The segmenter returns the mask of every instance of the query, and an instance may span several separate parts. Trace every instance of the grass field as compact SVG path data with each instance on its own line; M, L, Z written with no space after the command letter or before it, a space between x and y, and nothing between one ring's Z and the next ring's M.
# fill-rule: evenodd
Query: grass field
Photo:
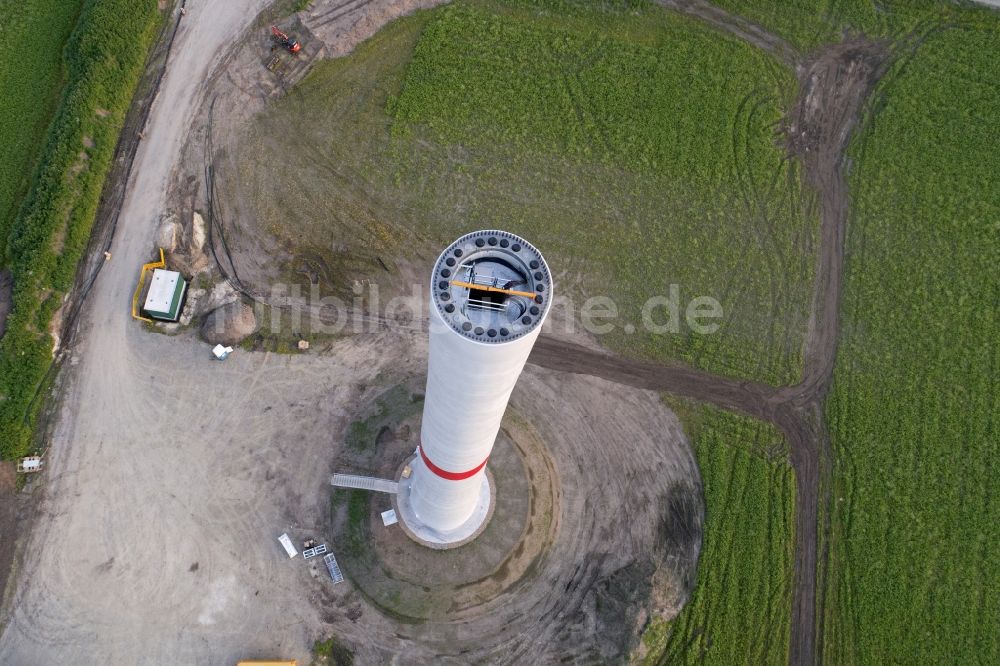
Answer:
M699 563L697 586L691 599L675 620L652 624L643 638L648 651L642 664L718 664L722 666L787 663L790 621L795 479L787 458L787 446L783 437L773 426L712 408L669 399L669 404L681 417L692 443L701 471L706 505L705 530Z
M622 11L576 8L566 17L522 3L465 2L404 19L386 28L348 58L323 64L247 131L223 184L254 204L242 212L301 256L319 255L333 282L349 286L353 278L382 272L374 258L406 255L402 247L433 251L467 230L495 226L521 233L543 248L557 275L560 293L573 298L577 309L589 295L610 296L618 303L619 319L602 341L615 349L648 358L686 362L728 374L787 384L798 378L814 270L816 220L796 167L782 158L775 127L795 89L793 76L764 54L686 18L655 8ZM650 334L642 327L641 308L651 296L669 296L671 283L678 285L681 311L694 296L715 296L723 305L722 329L714 335L694 335L683 322L678 333ZM662 308L652 318L664 323Z
M1000 655L1000 555L995 539L1000 518L997 465L1000 454L1000 365L998 307L1000 300L1000 60L1000 17L985 11L966 14L961 27L933 35L906 66L898 66L884 85L884 106L852 149L857 165L850 182L856 199L848 230L842 342L828 412L836 456L832 548L824 623L826 663L999 663Z
M0 0L0 13L8 38L0 42L0 89L5 93L0 99L0 152L5 157L0 163L0 269L5 265L6 244L18 207L29 186L35 166L40 156L40 148L64 83L63 47L77 19L82 1L67 0Z
M843 34L864 34L872 37L885 36L900 36L926 22L933 23L951 15L955 8L940 0L881 0L877 3L870 0L713 0L714 4L746 18L783 37L802 51L807 52L824 44L839 41Z
M34 145L42 150L26 159L39 161L36 176L10 228L6 242L5 263L14 276L14 307L8 320L8 329L0 343L0 458L22 456L30 447L33 419L42 401L31 402L51 363L52 340L47 329L72 282L79 259L86 248L104 182L124 119L161 17L155 3L142 0L87 0L61 54L67 81L45 138ZM23 57L29 63L35 55L29 35L15 35L10 43L22 45L20 54L9 51L7 58Z

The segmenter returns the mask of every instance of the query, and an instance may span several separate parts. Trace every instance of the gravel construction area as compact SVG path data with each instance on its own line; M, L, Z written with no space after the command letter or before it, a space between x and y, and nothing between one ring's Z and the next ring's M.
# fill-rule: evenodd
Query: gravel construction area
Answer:
M602 380L530 368L516 394L519 410L553 447L560 479L559 523L554 542L529 582L500 592L455 622L400 623L367 603L350 581L336 588L299 559L288 561L275 537L286 531L297 541L312 535L329 540L329 474L337 469L347 428L373 392L383 391L387 372L421 369L425 347L418 333L349 338L322 355L235 354L224 363L210 361L207 346L191 337L153 336L127 324L118 348L87 363L88 335L75 355L41 501L9 622L0 641L0 661L7 663L232 663L238 659L281 655L307 661L311 642L333 633L355 650L362 663L382 663L398 653L419 664L475 647L481 656L500 659L516 645L540 655L561 645L583 655L615 656L635 643L649 606L676 611L689 586L699 540L694 535L683 553L663 550L666 500L678 482L685 484L693 523L700 527L696 468L678 423L654 392L615 386ZM650 583L661 562L683 561L674 599L652 599ZM621 612L611 619L598 613L611 600ZM595 623L616 627L617 634L588 632Z
M498 492L496 512L482 535L466 546L450 551L432 551L415 545L398 531L384 529L378 513L390 507L388 498L377 496L361 503L364 517L357 526L343 525L351 511L338 502L333 541L342 544L341 565L367 602L353 611L353 622L336 625L335 633L356 649L363 663L387 663L395 658L407 663L615 663L637 646L638 633L653 614L672 618L690 594L701 537L701 491L695 464L675 416L664 409L656 393L622 387L600 379L530 367L520 379L490 464ZM410 419L400 429L392 413L370 430L379 446L345 451L341 458L353 468L387 478L411 452L418 433Z

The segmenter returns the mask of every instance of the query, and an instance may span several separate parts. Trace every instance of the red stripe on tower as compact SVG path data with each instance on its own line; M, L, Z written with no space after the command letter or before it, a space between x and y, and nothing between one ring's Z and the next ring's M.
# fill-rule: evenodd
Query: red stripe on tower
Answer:
M422 446L418 446L418 450L423 461L429 470L438 476L447 480L456 481L464 480L472 477L485 467L488 461L488 457L481 463L473 469L463 472L456 473L447 471L435 465L427 456Z

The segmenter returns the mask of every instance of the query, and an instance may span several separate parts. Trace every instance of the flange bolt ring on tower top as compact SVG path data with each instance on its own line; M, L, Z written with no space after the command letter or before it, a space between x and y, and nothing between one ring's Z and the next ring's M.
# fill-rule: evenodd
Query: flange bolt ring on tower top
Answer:
M552 298L552 276L539 250L515 234L496 230L482 230L462 236L441 253L432 272L427 385L421 427L421 443L410 463L412 473L408 479L401 479L396 501L401 522L409 535L425 545L442 548L458 546L478 534L488 520L493 500L486 466L510 396L549 311Z

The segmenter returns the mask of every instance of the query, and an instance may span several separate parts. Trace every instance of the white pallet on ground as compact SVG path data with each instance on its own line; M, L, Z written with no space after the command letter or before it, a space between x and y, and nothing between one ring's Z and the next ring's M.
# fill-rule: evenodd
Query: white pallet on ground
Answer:
M304 559L309 559L316 556L321 555L327 552L327 547L324 543L315 547L303 550L302 554Z
M333 581L334 584L340 583L345 579L341 571L334 555L331 553L325 556L323 560Z
M371 477L338 473L333 475L330 482L332 486L338 487L359 489L394 494L398 492L398 483L395 481Z
M278 540L286 552L289 558L294 558L298 553L293 544L289 536L285 533L278 537Z

